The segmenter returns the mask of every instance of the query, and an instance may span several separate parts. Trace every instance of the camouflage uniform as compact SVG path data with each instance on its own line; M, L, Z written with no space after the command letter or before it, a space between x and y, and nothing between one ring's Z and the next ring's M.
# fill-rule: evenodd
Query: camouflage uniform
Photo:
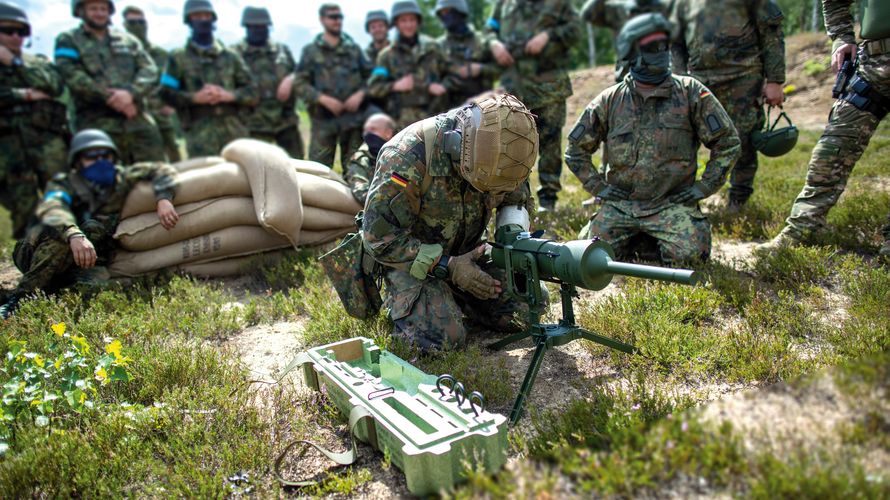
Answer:
M771 83L783 83L785 79L784 36L782 30L783 14L774 0L728 0L724 1L700 0L677 0L672 11L672 21L677 28L674 34L673 53L674 73L692 75L706 85L718 98L732 118L742 143L742 154L730 178L730 200L740 204L746 202L753 192L753 184L758 164L757 152L751 140L751 133L762 128L765 119L761 102L764 81Z
M104 39L98 40L81 26L59 35L55 43L55 58L58 69L71 93L76 111L75 124L77 130L94 128L106 131L120 150L120 160L126 164L142 161L164 161L164 144L154 120L148 112L145 101L157 88L159 74L156 66L137 38L125 32L110 27ZM126 89L132 93L134 103L140 112L130 120L106 104L109 95L108 88Z
M556 202L557 193L561 190L560 177L562 170L562 130L566 121L566 99L572 95L572 86L566 68L567 54L580 35L577 13L567 0L498 0L488 22L488 29L494 31L513 56L515 63L512 67L504 69L500 84L509 92L517 96L535 114L540 138L540 158L538 164L540 187L537 193L543 207ZM537 34L546 31L551 39L541 53L536 56L526 55L524 50L527 42Z
M489 42L485 36L470 28L466 34L459 34L448 32L441 36L437 41L445 58L445 71L442 83L448 91L445 108L450 109L462 105L469 99L490 90L494 87L494 80L500 75L500 67L495 61L491 52L488 47ZM457 71L471 63L480 63L482 67L479 76L474 78L462 78Z
M517 191L506 196L496 196L478 191L462 178L448 155L439 147L445 131L454 128L453 118L442 115L431 119L436 120L436 144L425 144L423 137L423 122L416 123L395 136L379 153L377 167L370 187L363 224L364 247L384 268L386 304L395 323L393 335L425 350L460 345L466 338L463 315L489 329L502 332L521 331L527 316L525 306L503 295L495 300L480 300L454 286L448 281L429 277L422 281L411 276L409 270L422 244L441 244L446 255L456 256L469 252L480 245L493 209L510 205L528 206L531 202L528 184L524 183ZM479 262L483 270L503 282L505 278L502 272L489 263ZM425 174L430 176L429 188L422 194L421 188ZM426 149L430 147L436 148L431 157L430 165L426 165Z
M444 110L444 102L428 93L428 86L432 83L441 83L441 77L444 72L444 61L442 53L436 41L422 34L418 34L418 41L413 47L404 43L399 39L381 52L369 81L369 91L372 98L385 100L387 104L387 113L395 119L399 128L403 128L407 126ZM413 73L415 87L409 92L393 92L392 88L394 81Z
M376 156L373 156L367 144L363 143L350 159L346 168L345 180L349 186L355 199L363 206L367 198L370 183L375 171L376 161Z
M337 47L328 46L320 33L312 43L304 47L296 74L295 87L308 106L311 119L311 135L309 153L309 159L332 167L338 143L341 151L340 160L342 166L361 144L362 125L368 111L368 98L356 113L343 112L340 116L335 116L318 102L319 95L324 94L344 102L355 92L366 89L366 82L371 70L371 65L365 57L360 47L347 35L343 33Z
M62 80L53 66L45 57L26 54L21 54L22 66L0 66L0 153L0 203L10 211L14 238L21 238L39 199L39 192L50 178L65 167L67 146L67 118L65 105L56 100L63 92ZM28 88L39 90L53 97L53 100L27 101L23 90Z
M594 26L610 28L616 38L624 24L631 18L642 13L656 12L667 16L668 5L657 0L642 1L638 0L588 0L583 7L580 15L583 20ZM629 71L629 63L625 60L616 61L615 82L621 82Z
M364 54L369 63L373 66L377 64L376 63L380 53L391 45L391 43L388 39L384 47L379 49L374 45L373 40L364 50Z
M606 202L581 233L581 238L602 237L612 244L619 255L628 255L628 241L640 232L657 238L662 259L671 264L710 257L710 223L695 203L679 204L669 201L670 196L695 184L706 197L720 189L739 154L739 139L729 117L719 102L704 85L692 78L672 76L650 91L641 91L631 75L622 82L605 90L587 106L571 131L565 157L569 167L589 193L597 196L606 186L615 186L631 193L628 200ZM701 180L696 183L697 153L702 143L712 151ZM601 143L605 144L603 156L606 171L602 174L592 164L591 156Z
M182 157L177 140L176 121L175 113L168 115L163 114L161 110L165 105L160 96L160 88L159 90L148 99L148 107L156 123L162 138L167 158L170 162L177 162L182 160ZM158 68L160 72L164 73L169 57L169 53L164 49L147 41L143 41L143 45L145 46Z
M178 110L186 136L189 157L218 155L223 147L233 140L249 136L249 131L242 118L246 108L251 108L258 103L258 93L248 69L241 57L216 39L211 48L202 48L189 39L185 47L176 49L171 53L166 71L161 79L162 98ZM233 93L235 97L234 102L215 105L201 105L192 102L192 95L206 84L215 84Z
M280 146L293 158L303 159L305 155L302 139L299 129L299 118L295 111L297 96L292 93L290 100L283 103L276 98L277 90L282 79L294 72L296 65L293 57L288 47L282 43L269 42L264 46L256 47L242 41L231 48L243 59L254 78L260 97L259 103L246 120L251 136Z
M846 100L838 99L833 106L827 125L811 156L805 185L795 201L785 229L796 240L805 239L825 226L827 213L837 202L844 190L849 176L881 121L875 114L858 108ZM859 45L858 72L884 99L890 100L890 37L882 40L866 40ZM856 43L853 17L849 11L853 0L823 0L823 9L827 31L837 47L841 43ZM884 242L890 242L890 220L883 230Z
M37 216L40 221L29 229L25 238L16 244L13 256L15 264L24 274L14 293L28 293L38 290L51 291L64 286L94 282L103 274L102 266L108 265L115 247L112 237L119 220L119 215L127 196L138 181L153 180L156 199L174 199L176 170L166 163L141 163L126 168L118 167L115 186L106 189L98 188L75 171L56 175L47 185L47 192L37 209ZM75 264L69 245L69 238L81 234L85 235L95 245L97 256L97 264L101 268L83 269Z

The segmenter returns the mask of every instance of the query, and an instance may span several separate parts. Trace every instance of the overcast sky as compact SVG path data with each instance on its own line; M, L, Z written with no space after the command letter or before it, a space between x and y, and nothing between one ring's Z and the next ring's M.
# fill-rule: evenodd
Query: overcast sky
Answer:
M241 12L245 6L265 7L270 11L273 21L272 38L287 44L298 58L303 46L321 31L318 15L318 7L325 2L317 0L214 0L213 4L218 16L216 36L229 46L244 37L244 30L240 25ZM182 10L185 0L151 0L147 1L115 1L116 11L112 21L118 28L122 27L121 13L127 5L136 5L144 10L149 24L149 40L168 49L183 46L189 33L188 28L182 23ZM24 8L27 12L32 25L33 43L29 51L51 55L56 34L79 25L80 21L71 16L70 0L10 0ZM342 0L338 2L344 12L344 31L350 35L363 47L370 42L370 37L365 33L363 23L368 10L383 9L389 12L392 4L392 0Z

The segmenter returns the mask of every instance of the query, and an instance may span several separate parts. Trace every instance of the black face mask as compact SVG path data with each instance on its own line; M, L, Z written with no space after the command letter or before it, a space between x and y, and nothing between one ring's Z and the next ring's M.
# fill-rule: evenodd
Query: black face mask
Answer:
M398 40L399 38L399 43L401 43L410 47L414 47L418 42L418 35L416 34L412 37L408 38L400 34L399 33Z
M213 44L213 32L215 29L215 21L190 21L190 25L192 29L192 40L199 46L207 47Z
M439 16L442 23L448 32L459 35L467 33L469 30L466 20L466 15L455 10L451 10Z
M646 84L657 85L663 82L671 73L671 56L669 44L665 42L652 42L658 46L658 50L644 50L641 48L637 48L637 54L630 69L631 74L636 80Z
M264 25L253 25L247 27L246 39L249 45L259 47L267 44L269 37L269 27Z
M380 150L384 145L388 141L375 134L369 132L362 135L364 142L368 145L371 155L376 158Z

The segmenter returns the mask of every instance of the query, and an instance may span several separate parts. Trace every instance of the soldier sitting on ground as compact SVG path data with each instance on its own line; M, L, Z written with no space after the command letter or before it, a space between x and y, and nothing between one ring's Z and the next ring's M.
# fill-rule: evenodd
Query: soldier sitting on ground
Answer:
M345 180L349 185L354 197L361 205L365 204L371 180L374 174L378 153L385 143L392 139L396 132L396 125L393 119L384 113L378 113L371 116L365 121L363 129L363 144L353 155L346 168Z
M466 336L464 314L471 321L490 330L513 333L524 330L527 312L523 305L502 293L503 272L486 259L483 237L490 220L492 209L497 209L498 224L517 223L528 227L529 211L533 204L527 179L537 157L538 137L533 117L522 103L512 95L498 95L413 124L394 137L380 152L368 197L363 223L364 248L384 269L386 301L394 324L393 335L424 350L455 347L463 343Z
M587 106L571 131L565 156L567 164L588 192L602 200L603 204L580 234L582 238L601 237L612 245L619 257L628 256L631 238L641 233L650 235L657 240L661 260L670 265L709 258L711 246L710 223L698 208L698 202L719 190L740 153L740 141L731 120L719 102L704 85L692 78L672 75L670 68L670 24L661 14L651 13L635 17L626 24L618 37L617 56L628 61L631 72L623 82L606 89ZM712 151L702 178L696 181L698 149L702 143ZM603 159L605 170L602 174L594 167L591 157L601 143L605 144Z
M152 180L157 204L157 215L163 227L169 230L180 220L172 202L175 192L176 171L171 165L164 163L140 163L126 168L117 164L118 149L106 133L93 129L87 129L78 133L73 139L68 157L70 172L56 175L47 185L46 194L35 212L40 222L29 228L25 237L16 244L13 256L14 263L23 274L19 283L0 308L0 317L5 319L13 314L22 298L39 290L51 292L70 285L100 286L109 277L105 267L111 259L115 246L112 236L119 220L119 215L128 194L139 181Z

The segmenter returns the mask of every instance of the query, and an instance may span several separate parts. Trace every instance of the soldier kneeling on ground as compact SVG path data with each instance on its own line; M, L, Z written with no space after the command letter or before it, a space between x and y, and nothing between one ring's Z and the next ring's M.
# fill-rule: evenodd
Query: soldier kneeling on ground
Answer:
M477 325L496 332L514 333L526 328L527 308L503 293L504 273L489 262L483 240L493 209L497 209L497 225L516 223L528 228L529 212L533 205L527 180L538 154L538 136L533 115L512 95L497 95L413 124L394 137L380 152L368 197L362 228L365 250L384 270L386 300L394 326L393 335L425 351L455 347L464 343L466 335L464 316Z
M719 191L740 153L740 141L731 120L722 106L705 86L693 78L672 75L670 67L670 24L661 14L651 13L635 17L626 24L619 35L617 45L618 57L629 61L630 74L620 83L605 90L588 105L571 131L565 157L568 165L587 191L602 200L602 206L581 232L580 238L601 237L611 244L620 258L632 252L631 243L637 234L648 234L656 239L661 260L668 265L709 258L711 246L710 223L699 209L697 202ZM700 180L696 180L698 148L702 142L710 151L710 159ZM591 155L604 143L604 174L593 166Z
M351 189L353 196L361 205L365 204L371 180L375 172L377 157L381 148L396 134L396 124L390 116L383 113L377 113L370 116L364 123L362 137L364 141L362 145L351 157L346 169L345 179Z
M70 172L57 174L47 185L46 193L35 211L39 222L29 228L25 237L16 244L13 256L14 263L23 274L19 283L0 308L0 317L5 319L12 315L23 297L38 290L52 292L71 285L100 285L110 277L105 267L110 261L115 248L113 236L124 203L129 193L139 181L152 180L157 204L157 215L163 227L169 230L180 220L172 202L175 193L176 171L171 165L159 162L139 163L129 167L117 165L118 151L113 141L103 131L88 129L75 134L68 157Z

